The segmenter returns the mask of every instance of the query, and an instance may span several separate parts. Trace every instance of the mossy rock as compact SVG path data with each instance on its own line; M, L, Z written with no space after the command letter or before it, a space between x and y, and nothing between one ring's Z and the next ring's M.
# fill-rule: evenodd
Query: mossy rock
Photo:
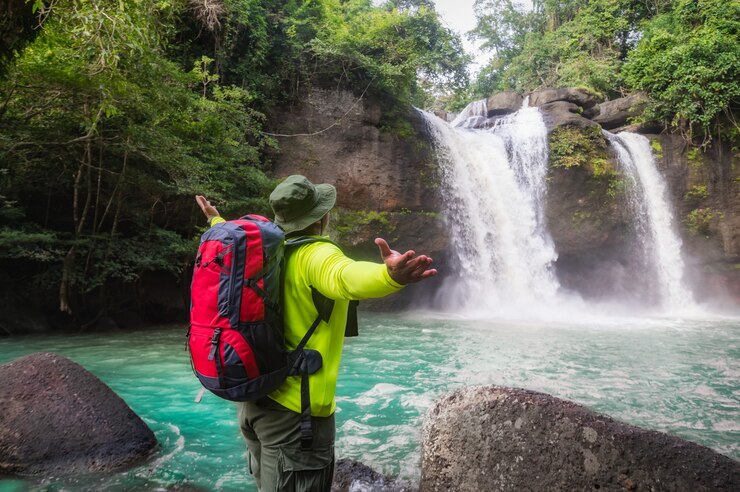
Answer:
M606 141L598 127L579 128L571 126L563 126L555 129L549 134L550 166L556 168L566 168L578 167L588 169L596 177L611 177L616 176L617 172L613 163L609 157Z
M724 219L724 213L710 208L696 208L687 214L683 222L690 234L697 236L699 235L709 237L713 232L715 225Z
M627 186L614 157L609 151L607 142L599 128L582 128L571 126L561 126L550 133L550 166L548 176L548 191L546 213L549 229L558 250L565 253L605 247L620 240L618 232L623 230L626 218L623 205Z
M391 211L361 210L350 210L337 207L332 212L330 230L331 238L341 245L347 255L355 259L378 261L378 249L374 242L375 237L381 237L387 240L392 248L400 251L408 249L418 249L424 253L439 256L448 249L443 216L438 212L405 208Z
M654 156L657 161L663 160L663 148L662 144L658 138L650 138L650 145Z

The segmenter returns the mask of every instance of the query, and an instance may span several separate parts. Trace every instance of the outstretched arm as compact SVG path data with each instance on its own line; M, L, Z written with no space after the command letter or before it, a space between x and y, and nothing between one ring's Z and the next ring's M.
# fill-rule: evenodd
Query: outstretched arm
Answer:
M218 210L202 195L196 195L195 198L197 203L206 217L210 225L213 218L220 217Z
M415 251L410 250L402 254L390 248L387 242L381 238L375 238L375 244L379 247L381 257L387 268L388 273L393 280L400 284L405 285L418 282L436 275L437 270L429 268L432 262L432 258L425 255L416 255Z

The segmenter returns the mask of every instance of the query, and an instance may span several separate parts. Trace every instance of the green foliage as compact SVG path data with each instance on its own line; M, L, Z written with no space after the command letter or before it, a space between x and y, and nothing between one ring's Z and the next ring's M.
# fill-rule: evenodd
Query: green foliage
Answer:
M381 227L388 228L392 227L388 212L379 212L372 210L354 210L352 211L341 211L337 213L335 219L332 224L332 228L340 237L353 232L359 227L371 224L375 224Z
M529 91L544 87L580 86L608 96L619 94L623 86L621 66L628 52L634 46L635 32L640 22L658 12L667 2L660 1L647 3L628 0L599 0L535 1L531 10L511 0L478 0L476 4L477 26L472 32L473 36L483 41L483 47L491 50L494 56L488 65L481 71L474 90L481 96L500 90Z
M706 185L695 185L685 193L684 198L688 203L694 206L698 205L698 204L710 196Z
M724 0L677 0L670 11L658 16L644 25L644 34L636 49L630 55L624 70L626 78L632 86L646 91L652 96L647 116L669 122L672 126L685 132L689 137L698 130L704 137L705 143L716 131L715 127L740 101L740 2Z
M410 103L427 104L433 94L459 90L466 85L465 59L458 37L442 25L431 3L424 1L394 1L375 8L370 0L215 0L211 2L145 0L114 2L107 0L74 0L33 5L48 15L37 36L10 67L0 90L0 260L4 282L43 287L47 296L59 295L59 308L73 315L106 311L122 301L110 286L134 286L146 271L182 275L192 258L197 236L202 232L203 218L193 199L194 194L205 194L229 218L248 212L269 215L266 197L276 183L265 174L277 143L262 132L267 110L277 103L295 101L312 85L372 92L387 108L382 126L403 137L415 134L405 117ZM356 223L389 225L387 214L351 218Z
M693 210L685 217L684 222L685 225L691 234L696 235L701 235L706 236L710 235L712 222L722 218L722 213L717 213L710 208L699 208L694 210Z
M471 90L479 98L501 90L530 91L545 87L583 86L609 97L618 97L629 91L642 90L650 94L650 103L642 119L665 122L674 129L680 130L690 140L697 135L705 145L714 137L720 136L738 146L740 131L732 112L740 105L740 2L723 0L657 0L649 2L626 0L534 0L531 9L513 0L477 0L475 6L478 23L472 33L493 55L488 65L481 70Z
M191 36L190 44L179 44L169 49L182 63L191 64L197 60L194 54L212 56L215 60L216 71L225 83L235 84L261 96L257 106L265 109L276 103L299 98L304 88L313 85L349 88L359 94L368 88L370 93L391 98L395 104L425 106L432 103L434 96L462 91L467 83L466 58L459 37L441 23L432 3L423 1L402 2L390 1L376 7L371 0L321 0L280 2L273 0L223 0L224 13L219 28L209 30L183 13L180 17L182 31Z
M704 161L702 149L698 147L690 147L687 153L687 159L689 166L696 167L700 167L704 165Z
M599 127L587 128L579 128L568 126L562 126L553 130L549 137L550 159L551 166L555 168L563 168L582 167L588 169L596 177L614 177L616 173L606 151L606 144Z
M26 271L60 285L62 309L75 313L85 303L82 293L104 288L108 281L134 282L146 271L160 271L180 275L192 255L195 222L201 220L191 197L196 193L205 193L226 212L236 209L265 213L265 198L273 183L263 172L261 152L275 143L259 134L264 116L249 106L255 95L240 87L222 84L218 75L212 72L212 61L203 56L185 70L167 58L163 49L171 29L168 19L179 12L178 5L149 0L115 3L83 0L56 4L38 39L28 47L9 72L7 83L0 87L0 124L3 130L0 139L0 186L3 262L32 261ZM50 264L44 271L34 269L33 263Z
M626 190L626 183L624 179L620 179L616 178L616 174L609 174L613 178L609 180L609 181L606 193L609 198L615 198L624 194Z
M652 152L655 157L656 160L662 160L663 156L663 148L661 142L656 138L652 138L650 141L650 145Z
M442 25L434 9L424 3L410 8L399 8L392 2L387 3L381 8L372 8L369 1L353 0L334 8L342 15L341 19L332 18L308 44L314 57L328 69L333 78L345 76L353 86L361 86L372 81L375 90L391 94L402 101L424 105L425 93L417 81L422 80L430 92L462 89L468 80L465 65L467 60L458 37Z
M0 18L0 76L4 75L8 65L29 42L34 39L39 31L35 28L39 21L39 9L42 4L39 0L32 2L25 0L8 0L3 2L3 12Z
M63 251L57 236L53 231L33 230L4 227L0 229L0 259L9 260L22 260L45 263L50 263L59 261L63 256Z
M389 212L380 212L372 210L349 210L338 208L332 211L332 216L330 224L330 230L332 237L344 244L351 245L357 244L359 238L367 236L368 233L373 235L382 234L391 234L395 229L395 225Z

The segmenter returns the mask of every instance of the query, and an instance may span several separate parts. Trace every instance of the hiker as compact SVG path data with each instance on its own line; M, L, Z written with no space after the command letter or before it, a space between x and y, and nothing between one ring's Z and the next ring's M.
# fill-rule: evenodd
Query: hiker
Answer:
M285 277L283 291L285 341L287 350L294 350L314 321L318 321L317 296L328 304L330 310L309 339L305 347L319 352L323 361L320 369L308 377L312 437L309 449L302 449L301 442L301 377L290 376L275 392L257 402L238 402L238 420L249 450L248 466L261 491L330 491L333 476L335 429L335 389L346 328L356 321L356 311L350 312L351 301L385 296L399 290L404 286L433 276L438 272L430 267L432 258L409 251L402 254L391 249L384 239L377 238L374 243L378 245L383 263L355 261L345 256L338 246L330 242L312 242L289 249L286 255ZM285 179L270 195L270 204L275 215L274 222L285 231L287 239L302 237L326 237L330 211L336 203L336 189L330 184L313 185L305 176L294 175ZM211 226L224 221L216 209L201 195L195 198Z

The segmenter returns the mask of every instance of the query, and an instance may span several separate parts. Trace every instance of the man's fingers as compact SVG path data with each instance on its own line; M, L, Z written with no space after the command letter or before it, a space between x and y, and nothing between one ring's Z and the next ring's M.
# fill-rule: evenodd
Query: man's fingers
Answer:
M390 248L388 244L384 239L380 238L376 238L374 242L379 248L381 256L384 259L389 256L392 255L393 251Z
M419 263L415 269L414 274L420 273L426 271L432 263L432 259L428 257L423 257L425 258L421 261Z
M210 206L210 202L202 195L196 195L196 201L202 210L205 211L208 206Z
M429 265L428 257L422 255L417 257L411 258L406 262L402 266L408 271L412 272L420 268L425 268Z

